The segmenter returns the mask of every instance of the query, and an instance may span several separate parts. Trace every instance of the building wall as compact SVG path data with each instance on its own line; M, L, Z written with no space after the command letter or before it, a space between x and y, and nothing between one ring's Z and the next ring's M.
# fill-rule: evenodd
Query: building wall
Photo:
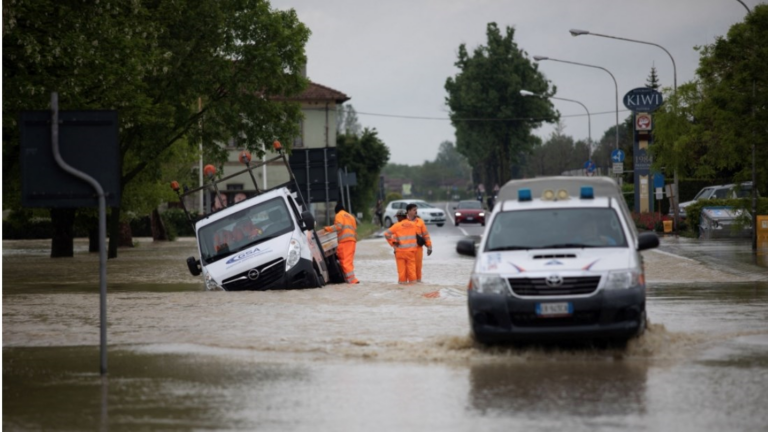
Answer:
M336 147L336 105L335 101L321 102L302 102L302 112L304 116L301 127L301 137L296 139L291 145L298 149L332 147ZM260 167L253 170L254 176L261 190L267 189L290 181L290 176L282 161L279 159L267 165L266 174L266 183L264 179L264 169ZM246 172L219 184L219 192L223 193L229 191L228 195L235 194L231 191L240 188L249 196L255 192L253 181L249 174ZM228 161L223 166L221 176L225 177L246 168L239 160L239 155L243 148L228 147L229 153ZM327 224L325 206L323 202L312 206L318 223ZM279 155L271 149L271 142L266 153L266 159L274 158ZM285 149L288 143L282 143ZM331 209L336 203L331 203Z

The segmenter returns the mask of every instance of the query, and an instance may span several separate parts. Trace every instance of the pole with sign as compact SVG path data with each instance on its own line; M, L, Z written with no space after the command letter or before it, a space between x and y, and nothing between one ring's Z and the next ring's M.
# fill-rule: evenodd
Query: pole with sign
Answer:
M653 122L651 113L659 107L663 101L662 94L654 89L643 87L631 90L623 98L624 105L634 113L633 171L635 187L635 211L642 213L654 212L654 207L652 185L652 175L651 171L652 157L649 150L652 143L652 134Z

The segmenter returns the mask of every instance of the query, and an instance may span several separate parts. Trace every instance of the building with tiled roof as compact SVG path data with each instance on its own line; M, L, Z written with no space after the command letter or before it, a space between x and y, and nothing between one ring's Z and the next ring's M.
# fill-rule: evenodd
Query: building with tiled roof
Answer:
M286 99L300 102L321 101L319 102L333 101L337 104L341 104L351 99L347 95L339 91L323 85L310 81L309 85L306 90L296 97Z
M294 97L278 99L300 102L304 117L299 123L300 135L295 137L290 146L294 149L304 149L330 147L336 147L336 140L337 106L349 100L349 96L335 89L310 81L308 87L300 94ZM266 170L260 169L255 170L256 178L260 188L265 189L290 181L289 176L281 162L271 162ZM253 183L247 173L228 180L225 184L220 185L222 195L227 196L227 201L231 204L235 202L235 197L241 194L248 196L254 193ZM241 150L237 145L236 140L232 140L226 144L229 155L228 160L222 168L221 176L226 177L228 173L242 170L243 166L238 157ZM328 222L327 207L322 203L312 206L319 222ZM275 156L272 152L268 152L268 157ZM324 214L327 218L317 217ZM213 192L210 197L213 203Z

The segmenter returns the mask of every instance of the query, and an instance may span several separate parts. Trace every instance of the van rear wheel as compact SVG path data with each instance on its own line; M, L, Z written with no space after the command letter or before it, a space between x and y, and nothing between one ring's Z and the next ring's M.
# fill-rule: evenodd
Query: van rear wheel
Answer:
M331 283L341 283L345 282L345 280L341 268L340 264L337 259L335 255L329 259L329 277Z
M326 283L322 274L319 270L317 264L315 263L314 262L313 267L316 278L317 283L316 283L315 287L319 288L324 287Z

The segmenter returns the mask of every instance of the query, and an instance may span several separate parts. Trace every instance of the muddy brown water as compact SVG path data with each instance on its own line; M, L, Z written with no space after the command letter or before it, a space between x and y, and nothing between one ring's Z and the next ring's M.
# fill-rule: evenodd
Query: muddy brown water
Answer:
M431 229L436 252L424 262L425 284L404 288L397 285L394 259L381 238L359 242L356 263L359 286L334 285L312 290L229 293L203 291L201 282L187 273L184 258L195 254L192 238L164 244L140 238L138 248L124 249L108 265L108 376L99 376L98 256L88 253L85 240L77 240L75 258L50 260L47 241L3 241L3 427L7 430L438 430L456 431L471 430L765 430L768 415L768 276L741 266L733 273L666 250L645 252L650 326L646 334L623 347L481 347L469 338L465 290L473 259L454 254L458 230Z

